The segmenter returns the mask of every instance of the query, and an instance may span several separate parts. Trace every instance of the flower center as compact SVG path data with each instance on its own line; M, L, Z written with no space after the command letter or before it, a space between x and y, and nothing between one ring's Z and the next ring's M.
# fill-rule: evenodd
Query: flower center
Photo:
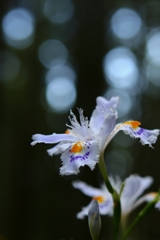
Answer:
M70 151L73 153L77 153L81 152L83 148L83 144L80 142L76 142L78 143L74 144Z
M93 200L97 200L99 204L100 203L103 203L104 201L104 197L100 196L96 196L91 199Z
M140 125L142 124L138 121L128 121L123 123L124 124L128 124L132 126L132 128L136 128Z

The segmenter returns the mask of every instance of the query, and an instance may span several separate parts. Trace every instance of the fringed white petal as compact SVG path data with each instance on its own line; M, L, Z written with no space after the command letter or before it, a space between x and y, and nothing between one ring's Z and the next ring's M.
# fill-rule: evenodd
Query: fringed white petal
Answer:
M108 137L105 146L106 147L107 145L111 140L120 130L124 131L124 133L130 135L130 137L135 138L139 138L142 145L148 144L151 148L152 146L152 144L156 143L158 135L160 134L160 130L159 129L149 130L142 128L139 127L140 123L141 122L135 121L128 121L123 123L117 124L109 136Z
M70 114L69 118L71 125L67 124L67 128L68 126L71 130L71 134L77 136L79 139L84 140L91 139L89 140L93 139L93 135L91 129L89 127L89 122L87 117L86 119L83 115L83 111L82 109L78 109L79 113L80 121L80 123L78 122L76 117L72 111L70 109Z
M116 109L119 103L119 97L112 97L109 101L102 97L97 97L96 101L97 103L96 107L92 114L89 125L92 130L94 133L95 134L99 134L99 133L103 126L105 119L112 116L116 116L114 117L117 118L117 113Z
M79 172L79 168L86 165L92 170L93 170L96 164L99 160L100 153L99 148L99 147L96 141L89 141L85 142L79 142L75 143L66 150L61 156L62 161L63 165L60 170L60 174L63 175L77 174Z
M73 142L77 141L77 137L67 134L55 134L55 133L50 135L36 134L32 136L33 141L31 143L32 146L38 143L52 144L60 142L64 140L67 141Z
M71 144L70 142L63 141L61 142L52 148L48 149L47 151L50 156L51 156L63 153Z

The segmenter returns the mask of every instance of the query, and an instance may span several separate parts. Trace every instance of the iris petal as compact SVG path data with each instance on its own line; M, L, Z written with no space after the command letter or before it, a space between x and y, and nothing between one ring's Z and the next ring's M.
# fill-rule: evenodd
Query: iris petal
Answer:
M118 106L119 102L119 97L112 97L109 101L102 97L97 97L96 101L97 103L96 107L92 114L90 121L90 127L96 135L97 134L98 134L103 126L105 119L113 115L117 118L117 114L116 107Z
M106 119L105 120L103 125L100 131L98 136L100 148L102 152L104 149L104 148L106 140L111 133L114 128L116 123L116 119L114 115L110 117L109 117Z
M72 144L65 141L63 141L61 142L52 148L48 149L47 151L50 156L53 156L55 153L55 155L63 153L63 152Z
M88 216L88 212L94 199L100 199L100 201L98 201L100 214L103 215L110 215L110 217L113 213L113 203L111 194L107 191L107 189L103 187L102 189L95 188L86 184L86 183L79 181L72 183L73 187L78 189L88 196L92 197L92 201L85 207L83 207L81 211L77 214L77 218L82 219L84 219L85 216Z
M140 123L136 121L128 121L126 122L117 124L109 136L108 137L105 146L106 147L107 145L116 134L121 130L123 130L123 132L133 138L139 138L142 145L148 144L151 148L153 143L154 144L157 140L158 135L160 134L160 130L159 129L149 130L142 128L141 128L137 126L141 124Z
M94 169L95 165L99 160L100 151L98 146L97 141L88 141L86 142L81 142L82 146L82 148L77 148L77 151L72 151L76 143L75 143L68 148L61 156L61 157L63 164L63 165L60 170L60 174L64 175L77 174L79 171L79 169L81 166L88 165L92 171Z
M69 134L55 134L55 133L50 135L36 134L32 136L33 141L31 143L32 146L38 143L42 143L51 144L57 143L64 140L66 141L70 141L72 142L77 141L77 137L74 136Z
M150 202L154 200L157 195L157 193L155 192L151 192L141 197L136 201L134 205L134 209L140 205L145 202ZM155 206L155 207L160 209L160 201L158 201Z
M93 188L95 187L90 186L84 182L80 181L74 181L76 182L72 182L73 187L80 190L81 192L88 196L93 197L101 195L102 193L101 189Z
M128 213L135 208L135 203L139 196L152 184L153 180L153 178L149 176L143 177L141 177L137 175L132 175L125 180L125 185L124 189L122 193L122 210L123 214Z

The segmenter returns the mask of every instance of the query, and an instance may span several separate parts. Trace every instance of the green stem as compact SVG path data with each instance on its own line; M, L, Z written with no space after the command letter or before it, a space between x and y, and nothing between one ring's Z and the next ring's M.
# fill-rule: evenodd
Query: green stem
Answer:
M92 240L98 240L98 238L96 237L92 237Z
M127 229L127 223L128 215L122 215L121 220L121 227L120 225L121 229L121 231L122 237L124 235Z
M99 162L99 167L103 178L105 182L107 188L109 192L113 195L115 190L113 188L109 180L106 168L104 161L103 155L101 155Z
M116 202L114 199L114 214L113 218L114 224L114 232L113 237L114 235L113 239L116 240L118 237L119 228L120 224L121 214L121 205L120 200L119 198Z
M121 215L121 209L120 198L118 194L114 188L112 186L109 180L105 164L103 154L102 154L99 161L99 167L104 180L107 188L108 190L111 194L113 199L114 205L114 214L113 218L114 226L114 232L113 237L114 235L113 239L116 240L118 236L119 227L120 223Z
M122 238L122 240L126 240L127 238L127 237L132 230L139 221L147 214L153 209L159 198L159 193L156 198L152 201L147 204L144 208L138 215L131 224L127 230Z

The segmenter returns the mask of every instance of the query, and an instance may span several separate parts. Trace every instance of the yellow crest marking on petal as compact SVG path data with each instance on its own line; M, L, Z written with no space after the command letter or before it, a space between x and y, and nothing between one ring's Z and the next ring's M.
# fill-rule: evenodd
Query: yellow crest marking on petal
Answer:
M82 151L83 147L83 144L80 142L78 142L74 144L70 151L74 153L78 153Z
M69 134L70 132L70 130L68 128L65 132L65 134Z
M124 125L129 124L127 125L131 125L131 127L135 129L136 128L140 125L142 124L138 121L127 121L123 123Z
M104 197L100 196L96 196L91 199L93 200L97 200L99 204L100 203L103 203L104 201Z
M157 192L153 192L149 193L150 196L155 197L157 196Z

